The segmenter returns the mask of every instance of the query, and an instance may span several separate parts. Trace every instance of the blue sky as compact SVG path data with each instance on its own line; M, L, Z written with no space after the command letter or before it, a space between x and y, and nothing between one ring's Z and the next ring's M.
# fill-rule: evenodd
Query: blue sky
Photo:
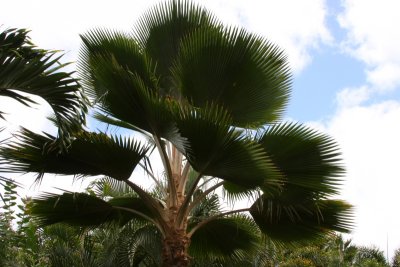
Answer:
M347 171L341 197L355 205L356 226L351 236L356 243L367 245L375 244L386 251L386 242L389 235L389 257L393 250L400 247L400 216L398 212L400 180L398 165L400 157L400 38L398 11L400 6L399 0L301 0L196 0L211 10L226 23L242 26L267 38L281 46L286 51L294 73L292 95L286 115L288 119L304 122L334 137L341 147ZM4 10L17 10L18 12L2 12L0 22L6 27L24 27L32 30L31 37L36 44L43 48L64 50L66 54L65 61L76 61L79 49L79 34L96 26L102 26L129 31L139 15L156 1L135 0L127 1L120 0L108 1L75 0L65 1L44 0L40 1L20 0L1 3ZM9 120L38 130L47 127L43 119L46 110L41 109L22 111L22 107L0 99L2 108L8 108L11 115ZM48 184L59 186L56 180L49 178Z

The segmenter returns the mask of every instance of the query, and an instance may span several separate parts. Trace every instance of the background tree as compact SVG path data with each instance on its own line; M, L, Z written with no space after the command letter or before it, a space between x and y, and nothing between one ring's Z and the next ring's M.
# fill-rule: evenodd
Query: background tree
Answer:
M400 249L396 249L394 253L394 255L392 261L392 266L395 267L400 267Z
M33 201L30 211L42 225L64 222L82 227L96 227L116 221L122 226L134 220L150 223L161 238L163 266L187 266L190 260L189 253L198 262L202 260L227 262L246 259L259 248L261 232L275 242L303 242L319 238L332 231L348 232L351 226L350 204L335 199L343 173L337 145L331 138L299 124L279 122L289 97L291 78L285 55L280 49L268 41L243 29L224 26L207 10L185 1L171 1L159 5L145 13L131 34L101 29L95 29L82 36L83 44L79 66L85 92L92 101L96 119L129 131L128 137L107 132L98 133L76 128L67 150L62 153L45 148L57 139L50 135L40 135L23 128L18 140L1 149L0 154L13 172L37 172L40 179L45 173L77 176L81 177L103 175L124 183L136 193L132 196L103 199L91 194L66 192L61 195L47 194ZM143 168L155 187L144 186L136 168ZM251 199L252 203L243 208L229 209L235 202ZM158 172L152 154L158 154L162 172ZM154 188L158 189L159 194L152 194Z
M384 255L383 251L376 247L371 247L361 246L357 248L357 252L355 256L355 260L354 261L353 266L355 266L382 267L389 266Z

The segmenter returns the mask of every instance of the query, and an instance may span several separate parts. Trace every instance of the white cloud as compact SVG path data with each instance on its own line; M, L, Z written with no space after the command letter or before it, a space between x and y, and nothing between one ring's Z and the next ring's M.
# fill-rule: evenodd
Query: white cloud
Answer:
M19 1L5 1L2 5L2 9L10 11L2 13L2 21L3 27L21 27L30 29L32 31L30 35L35 44L43 48L50 49L63 50L66 52L69 59L75 61L79 50L80 42L79 34L85 33L88 30L97 27L104 27L121 30L129 31L140 14L157 1L153 0L143 1L123 1L119 0L113 1L102 0L94 1L81 1L75 0L67 1L57 1L45 0L37 2L26 0Z
M398 88L400 85L400 59L399 62L389 62L382 64L380 64L373 68L367 71L367 80L370 84L374 85L374 87L377 92L384 93L386 90Z
M353 107L358 105L369 99L369 98L371 94L371 89L365 86L360 86L362 87L354 88L346 88L342 90L337 94L336 98L336 102L339 108L348 107Z
M119 0L111 1L83 1L73 0L66 2L61 2L57 5L54 1L44 0L39 3L27 0L16 1L18 2L6 1L1 5L4 10L18 10L17 16L15 12L2 12L2 23L7 27L25 27L32 30L31 36L34 42L41 47L51 49L61 49L67 52L68 59L76 61L80 40L78 35L95 27L106 27L128 31L132 28L138 17L147 9L160 1L153 0L145 1L125 1ZM227 24L241 25L248 29L268 38L286 50L293 69L297 72L301 71L311 60L310 50L316 48L319 44L331 42L332 38L325 24L327 12L325 0L308 0L300 1L292 0L274 1L250 0L246 1L238 0L196 0L202 5L206 6Z
M345 11L337 17L340 24L348 33L342 45L345 51L365 64L366 81L364 86L344 89L337 94L338 110L330 121L324 123L325 128L338 142L342 148L345 162L347 166L347 176L343 190L343 197L355 205L356 219L356 227L352 236L358 244L368 245L377 244L381 249L386 250L387 234L389 238L389 259L395 249L400 247L400 216L397 211L400 200L400 173L398 166L400 155L400 101L392 100L371 104L366 104L366 100L372 100L375 93L384 94L389 91L399 89L400 81L400 32L397 28L400 23L400 18L397 13L400 8L400 2L396 0L341 0Z
M322 43L326 44L332 42L332 37L326 25L327 8L325 0L305 0L301 1L291 0L271 1L273 0L250 0L246 1L238 0L224 0L220 1L210 0L197 1L203 3L216 13L216 15L228 23L236 25L241 25L250 30L268 38L268 39L282 47L288 55L291 65L295 72L299 72L311 62L311 50L316 48Z
M355 229L351 236L356 243L362 245L377 245L386 252L386 239L389 234L389 252L390 258L395 248L400 248L400 216L397 211L400 200L399 190L400 186L400 172L399 168L400 150L400 101L386 101L377 104L369 105L360 105L356 103L340 106L336 114L330 121L314 124L321 129L333 136L340 146L343 153L343 157L347 172L341 196L355 206L356 222Z
M398 16L398 10L400 10L400 1L394 0L384 0L380 1L372 0L342 0L342 4L344 8L344 12L338 16L338 20L341 26L348 31L346 39L342 44L344 49L349 53L366 64L368 81L372 84L373 87L379 90L388 90L393 89L400 84L400 32L397 27L400 23L400 16Z
M9 97L0 97L0 109L3 113L5 120L0 119L0 128L5 127L8 132L12 133L19 129L20 126L23 126L33 131L38 132L43 131L45 128L51 130L52 127L46 118L51 113L51 109L49 105L41 99L37 97L33 97L31 98L39 104L35 105L31 105L31 107L25 106Z

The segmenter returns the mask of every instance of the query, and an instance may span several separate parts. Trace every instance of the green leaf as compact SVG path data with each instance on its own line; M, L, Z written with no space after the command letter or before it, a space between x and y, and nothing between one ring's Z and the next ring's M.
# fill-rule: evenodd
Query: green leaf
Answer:
M230 127L230 118L224 110L214 105L211 105L206 108L198 110L194 109L187 109L182 111L180 119L177 122L177 127L185 145L184 153L194 170L203 175L217 177L248 189L267 184L274 185L280 177L279 174L260 145L243 135L241 131L235 129Z
M90 184L86 190L89 192L93 192L96 196L101 198L104 199L111 197L136 196L136 193L123 181L116 180L109 177L104 177L102 178L94 181L90 183Z
M9 164L6 171L15 172L35 172L39 174L39 179L46 173L83 176L106 175L118 180L125 180L129 178L137 164L145 157L149 147L145 147L134 141L120 137L109 137L105 134L91 133L84 132L76 136L67 151L60 153L54 150L46 149L46 145L52 142L55 138L49 135L40 135L23 128L19 136L20 141L16 141L2 148L0 151L1 156L5 159L5 163Z
M200 27L219 27L220 25L212 15L206 10L189 1L170 1L160 4L149 10L141 17L136 25L134 34L140 46L152 60L156 65L156 72L159 79L161 89L163 93L176 97L179 93L174 84L172 78L171 68L179 52L182 39L193 32Z
M260 145L264 148L274 164L285 177L283 189L280 193L280 198L287 198L288 200L305 199L313 199L316 197L325 197L337 194L339 192L338 187L340 184L344 171L340 157L340 151L335 141L331 138L307 127L296 123L287 123L275 125L269 128L261 137L259 141ZM267 193L269 188L265 188Z
M210 260L222 258L229 259L243 259L257 249L259 244L259 233L257 228L248 217L244 216L233 216L235 217L219 218L211 221L201 227L192 235L189 250L189 254L196 258L205 258Z
M220 212L220 204L218 195L214 194L215 195L208 196L197 205L196 205L194 209L191 210L190 215L190 222L198 222L208 218L209 217L213 216ZM193 197L196 198L196 195ZM201 193L200 191L199 194Z
M126 34L121 32L103 29L94 29L81 36L83 43L80 55L79 67L85 87L85 92L96 101L102 98L106 93L105 88L99 84L96 70L101 67L100 63L110 65L117 65L125 70L134 73L139 76L146 86L152 89L157 88L157 81L154 75L154 68L151 62L141 50L135 39Z
M122 225L133 219L143 219L140 215L120 208L126 208L151 215L141 199L133 197L117 198L112 199L108 202L94 196L83 193L74 193L66 192L61 195L51 194L47 194L43 195L39 198L32 200L28 209L33 218L37 221L40 226L45 226L61 222L76 226L90 227L94 227L113 222Z
M348 233L352 227L352 216L351 205L339 200L318 200L312 201L301 199L289 202L278 198L273 198L263 195L251 206L250 213L262 232L272 239L279 242L305 242L323 237L328 233L336 231Z
M180 52L173 70L174 74L174 80L183 95L197 107L205 107L210 101L224 107L232 117L234 125L244 127L258 127L275 121L279 119L288 101L290 83L291 83L290 73L286 57L278 47L255 35L236 28L228 29L201 28L192 34L187 36L182 42Z
M149 85L134 68L130 69L125 66L120 64L114 57L95 57L89 62L87 67L91 73L92 85L92 91L94 92L99 110L106 115L110 116L110 120L117 121L124 121L126 125L132 125L131 129L139 128L139 131L144 131L162 137L173 137L176 131L172 118L174 108L177 104L164 97L157 93L157 85Z
M78 226L97 226L102 224L111 220L113 211L112 205L94 196L92 196L82 193L63 193L62 195L50 194L46 194L37 199L32 200L28 209L28 211L37 221L40 226L49 225L62 222Z
M78 81L72 77L72 73L60 72L67 64L60 64L61 56L56 56L57 52L38 49L32 45L28 36L28 31L24 29L7 29L0 33L0 96L10 97L20 102L25 105L30 106L35 103L29 96L25 96L20 92L36 95L47 101L55 113L60 125L59 133L63 135L67 133L69 125L80 124L84 122L84 113L86 110L86 100L83 96Z

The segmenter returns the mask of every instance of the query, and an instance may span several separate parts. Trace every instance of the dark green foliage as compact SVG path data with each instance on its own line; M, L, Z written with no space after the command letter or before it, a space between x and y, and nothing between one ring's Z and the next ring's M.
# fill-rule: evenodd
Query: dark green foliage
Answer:
M152 215L143 200L137 197L118 197L105 201L95 196L84 193L72 193L66 192L61 195L48 194L36 199L32 201L29 208L29 212L34 214L40 226L49 225L60 222L64 222L72 225L93 227L111 223L116 223L122 225L133 219L143 219L142 214L151 217Z
M259 236L256 225L247 217L243 216L238 216L236 217L228 217L215 219L201 227L192 235L189 251L195 260L202 261L206 260L209 262L216 259L236 260L242 260L250 257L251 253L257 250L259 243Z
M49 51L36 48L32 43L28 35L29 31L22 29L11 29L0 31L0 96L10 97L25 105L30 106L35 103L30 97L20 93L26 93L38 96L46 100L54 111L60 126L59 133L63 135L67 133L69 127L83 121L86 108L85 100L81 94L81 89L77 80L72 77L72 73L62 72L61 70L68 64L61 64L59 61L62 57L57 55L57 51Z
M400 249L396 249L392 260L392 267L400 267Z
M56 174L85 176L106 175L118 180L123 180L128 179L139 161L145 157L149 147L142 146L139 142L134 142L130 139L119 137L110 137L104 134L84 132L75 136L70 145L67 152L61 153L56 150L50 150L45 153L42 150L48 145L55 141L55 137L48 135L40 135L23 128L18 137L20 141L8 145L1 148L1 153L8 159L3 161L10 164L0 170L11 172L24 170L38 173L38 179L41 179L44 173L56 173ZM113 159L121 157L118 161Z
M337 145L332 139L299 124L286 124L279 121L286 106L290 91L291 77L286 57L283 51L265 39L240 28L223 26L206 10L187 1L172 0L155 7L142 16L132 34L97 28L82 35L83 44L79 64L82 85L91 102L95 117L103 122L127 129L125 133L136 139L144 137L149 145L141 145L133 139L111 136L107 130L100 133L90 132L80 125L72 129L68 145L61 153L51 145L57 141L53 136L33 133L23 128L18 141L12 141L0 150L1 159L12 172L37 172L40 178L46 173L69 175L80 177L104 175L101 183L92 185L88 193L49 194L33 200L30 209L31 215L42 225L66 223L97 231L94 227L101 228L82 243L85 248L96 251L95 233L103 233L102 238L109 238L115 246L106 248L110 261L103 257L103 264L126 266L135 262L151 266L164 264L187 266L191 252L193 265L242 266L253 264L247 260L259 249L263 238L278 244L304 242L321 238L336 231L347 232L352 228L351 206L343 201L334 199L344 173ZM220 207L245 198L249 201L246 208L224 210ZM139 180L135 167L140 167L153 182L150 186ZM155 168L151 161L153 152L161 159L162 168ZM83 258L88 265L94 264L92 256ZM104 227L119 227L108 233ZM269 262L258 257L259 264Z
M322 237L332 229L343 232L350 226L349 212L350 206L344 202L332 200L308 201L299 202L298 204L288 203L278 198L273 198L263 195L252 205L250 212L260 229L271 238L285 242L289 242L294 239L297 243Z

